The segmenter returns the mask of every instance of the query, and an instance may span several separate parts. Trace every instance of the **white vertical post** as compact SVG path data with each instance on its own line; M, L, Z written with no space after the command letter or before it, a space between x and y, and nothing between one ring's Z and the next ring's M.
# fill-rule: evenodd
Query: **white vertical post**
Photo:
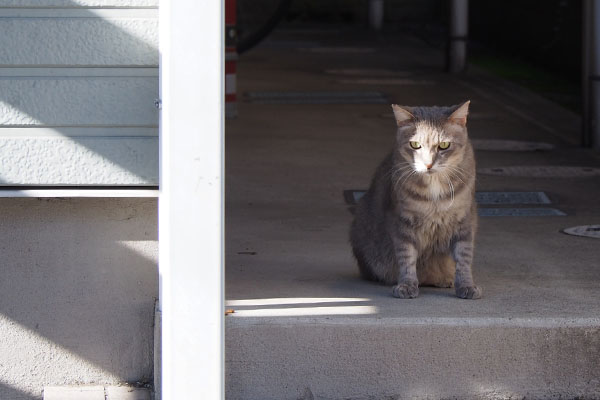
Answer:
M462 72L466 66L468 30L468 0L452 0L450 4L450 22L448 50L447 67L448 71L452 73Z
M369 0L369 11L368 9L369 27L372 29L377 31L381 30L383 25L384 11L384 0Z
M589 39L589 61L590 63L588 80L589 78L589 115L590 121L589 125L590 131L589 140L592 147L596 149L600 149L600 0L591 0L591 9L590 26L589 31L591 35Z
M202 399L215 400L224 398L223 345L223 120L224 23L222 1L174 0L160 0L161 101L160 145L159 245L160 307L162 314L162 400Z

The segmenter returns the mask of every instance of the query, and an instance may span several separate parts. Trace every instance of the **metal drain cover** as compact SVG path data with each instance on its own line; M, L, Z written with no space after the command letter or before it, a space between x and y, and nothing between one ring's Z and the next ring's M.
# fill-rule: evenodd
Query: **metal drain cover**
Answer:
M552 208L478 208L478 215L482 217L535 217L558 216L566 216L565 212Z
M387 104L388 102L383 93L370 91L358 92L309 92L293 91L291 92L248 92L245 95L247 101L255 104Z
M600 239L600 225L585 225L581 226L577 226L563 229L562 232L570 235L588 237Z
M548 151L554 149L554 145L542 142L531 142L508 140L496 140L476 139L472 139L471 142L475 150L494 151L515 151L519 152L542 151Z
M565 166L511 166L507 167L485 168L477 170L479 174L502 176L523 177L556 178L566 178L591 177L600 176L600 168Z
M550 200L544 192L477 192L475 196L478 204L486 205L495 204L551 204Z

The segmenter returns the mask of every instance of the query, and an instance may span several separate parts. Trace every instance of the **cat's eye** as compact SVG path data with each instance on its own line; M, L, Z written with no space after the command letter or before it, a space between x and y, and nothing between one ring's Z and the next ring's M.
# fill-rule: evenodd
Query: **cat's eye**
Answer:
M421 147L420 143L416 141L410 141L409 143L411 148L417 150L415 149L420 149Z
M439 147L441 150L445 150L449 148L450 146L450 142L441 142L440 144L439 142Z

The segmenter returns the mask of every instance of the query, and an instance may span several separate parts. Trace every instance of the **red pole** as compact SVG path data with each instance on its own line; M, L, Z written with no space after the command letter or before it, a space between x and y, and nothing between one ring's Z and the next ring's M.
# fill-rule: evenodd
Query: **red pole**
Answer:
M237 116L236 95L236 65L238 57L236 50L237 35L236 26L236 0L225 0L225 44L226 48L225 59L225 114L226 118L233 118Z

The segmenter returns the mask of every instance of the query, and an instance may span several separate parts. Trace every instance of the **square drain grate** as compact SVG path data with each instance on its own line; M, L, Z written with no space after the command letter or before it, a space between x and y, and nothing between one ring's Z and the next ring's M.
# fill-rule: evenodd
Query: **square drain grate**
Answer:
M249 92L245 94L246 101L255 104L387 104L388 101L383 93L370 91L360 92L350 91L352 92L329 92L325 91L321 92L298 91L286 92Z

